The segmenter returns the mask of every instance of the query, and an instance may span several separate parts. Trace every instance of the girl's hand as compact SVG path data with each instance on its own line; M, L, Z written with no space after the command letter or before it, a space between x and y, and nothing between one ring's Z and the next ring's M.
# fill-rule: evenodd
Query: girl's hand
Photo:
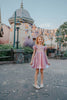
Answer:
M30 64L31 65L34 63L31 61Z

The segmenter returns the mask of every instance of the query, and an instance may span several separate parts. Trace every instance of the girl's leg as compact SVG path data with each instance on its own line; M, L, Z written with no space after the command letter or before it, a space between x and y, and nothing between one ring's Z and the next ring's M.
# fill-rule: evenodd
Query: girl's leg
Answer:
M35 83L33 84L37 85L37 79L39 71L39 69L36 69L35 76L34 77Z
M43 69L40 69L41 75L41 84L43 84L43 75L44 77L43 73Z

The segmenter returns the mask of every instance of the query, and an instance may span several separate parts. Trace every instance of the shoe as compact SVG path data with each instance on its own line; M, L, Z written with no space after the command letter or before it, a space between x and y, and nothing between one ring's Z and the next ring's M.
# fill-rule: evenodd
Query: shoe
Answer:
M33 84L33 85L36 89L40 89L41 88L37 85Z
M45 86L42 84L41 83L40 88L43 88Z

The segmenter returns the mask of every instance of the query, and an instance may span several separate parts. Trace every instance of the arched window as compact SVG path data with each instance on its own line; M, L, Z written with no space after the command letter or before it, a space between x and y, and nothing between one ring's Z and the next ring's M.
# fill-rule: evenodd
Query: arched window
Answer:
M4 31L3 33L3 28L1 26L0 33L0 37L3 37Z

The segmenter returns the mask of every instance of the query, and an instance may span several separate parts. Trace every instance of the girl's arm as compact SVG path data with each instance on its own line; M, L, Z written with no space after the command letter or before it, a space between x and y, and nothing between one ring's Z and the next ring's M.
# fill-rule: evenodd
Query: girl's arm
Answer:
M35 55L36 50L34 49L31 60L31 63L30 63L32 66L33 59Z
M48 64L47 52L47 50L45 50L45 53L47 62Z
M46 62L49 66L50 64L48 61L47 54L47 50L45 50L46 60Z

